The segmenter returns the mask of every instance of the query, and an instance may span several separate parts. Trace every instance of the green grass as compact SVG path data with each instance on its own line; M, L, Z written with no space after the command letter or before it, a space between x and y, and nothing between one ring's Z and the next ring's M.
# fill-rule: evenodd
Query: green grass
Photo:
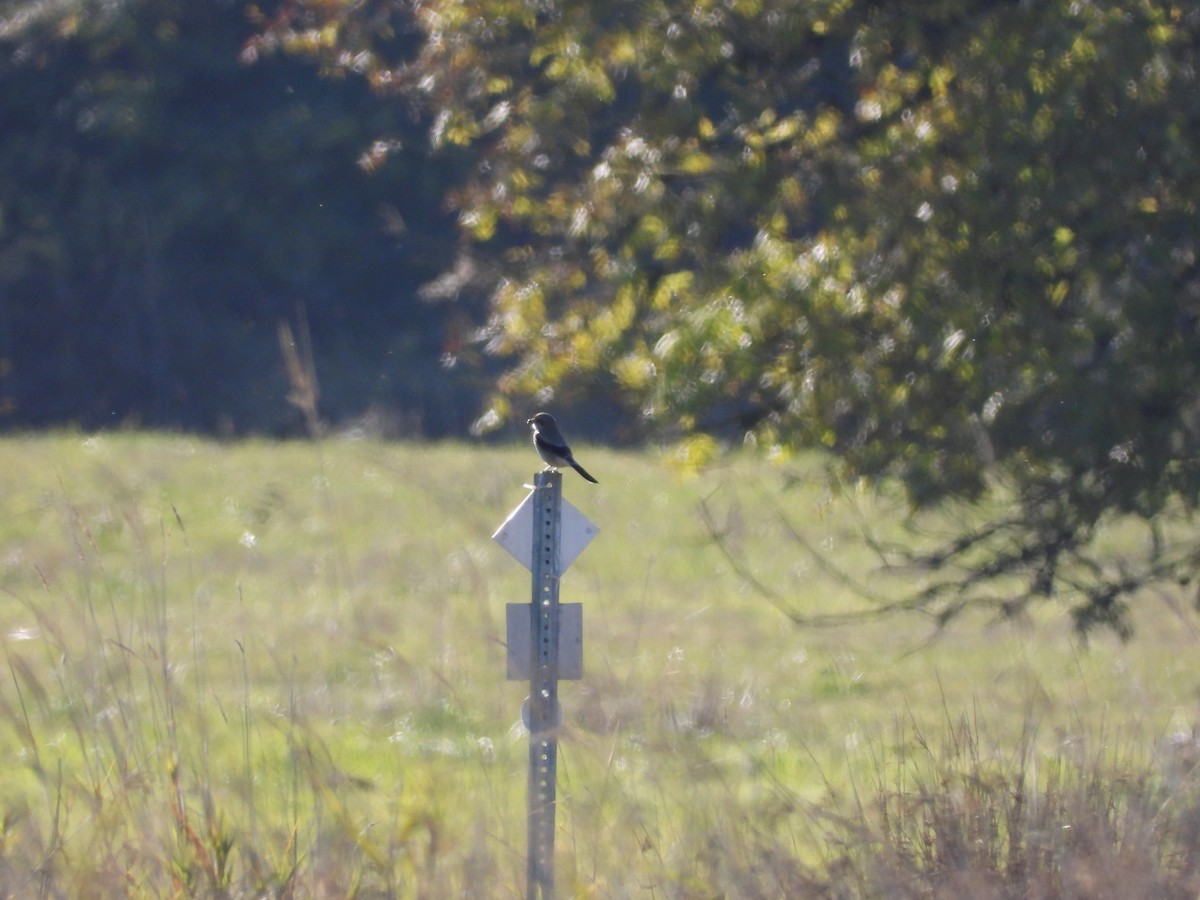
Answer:
M504 603L528 599L528 575L489 536L524 494L537 464L531 450L345 441L223 444L179 436L64 434L0 440L0 628L7 660L0 700L0 888L6 896L524 896L526 738L517 723L525 686L504 681ZM863 515L883 534L901 534L903 507L880 498L831 496L813 460L778 467L738 455L698 477L681 476L659 457L581 449L599 487L566 474L565 495L603 530L562 580L562 600L584 603L586 678L562 685L557 877L564 896L1102 896L1087 884L1127 888L1112 895L1195 896L1199 882L1179 848L1200 834L1195 778L1196 624L1153 595L1139 598L1133 643L1098 635L1081 647L1064 609L1041 609L1033 622L995 624L971 615L926 647L931 623L915 615L830 629L798 629L740 575L708 533L702 501L737 563L801 611L841 611L862 603L791 540L772 508L778 502L821 555L885 593L903 590L854 539Z

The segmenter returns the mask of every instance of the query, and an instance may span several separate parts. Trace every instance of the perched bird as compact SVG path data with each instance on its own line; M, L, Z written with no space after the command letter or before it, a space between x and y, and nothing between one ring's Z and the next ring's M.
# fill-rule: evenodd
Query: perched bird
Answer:
M586 480L594 484L598 482L574 460L571 450L559 431L556 421L549 413L540 412L526 421L532 428L534 445L539 455L549 468L556 469L568 466L572 467Z

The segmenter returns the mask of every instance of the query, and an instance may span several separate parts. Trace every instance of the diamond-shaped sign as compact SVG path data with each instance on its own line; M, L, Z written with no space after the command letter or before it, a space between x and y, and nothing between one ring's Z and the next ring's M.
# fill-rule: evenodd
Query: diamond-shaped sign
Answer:
M531 491L525 499L510 515L494 534L493 539L520 563L532 572L533 554L533 513L535 491ZM599 532L599 528L563 497L561 502L560 547L560 576Z

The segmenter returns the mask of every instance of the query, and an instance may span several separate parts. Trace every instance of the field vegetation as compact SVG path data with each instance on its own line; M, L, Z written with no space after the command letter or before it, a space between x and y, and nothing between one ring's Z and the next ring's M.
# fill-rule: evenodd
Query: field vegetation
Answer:
M0 625L6 664L0 701L0 891L6 896L87 897L523 897L526 739L517 716L526 688L504 680L504 603L526 599L529 575L488 538L522 496L536 464L531 450L330 438L322 442L220 442L182 436L66 433L0 441ZM696 475L667 457L583 448L578 455L602 483L593 488L567 473L566 496L603 530L563 579L563 599L585 604L585 679L563 685L556 876L564 897L1195 897L1200 890L1196 622L1186 603L1160 593L1136 597L1129 642L1102 631L1081 640L1064 603L999 621L968 611L943 632L919 614L869 618L817 629L793 619L864 608L834 566L886 599L920 586L920 573L885 572L860 538L866 522L880 540L916 540L902 500L831 487L816 457L773 464L737 454ZM1118 556L1145 532L1112 528L1102 537ZM942 514L921 524L933 541L961 524Z

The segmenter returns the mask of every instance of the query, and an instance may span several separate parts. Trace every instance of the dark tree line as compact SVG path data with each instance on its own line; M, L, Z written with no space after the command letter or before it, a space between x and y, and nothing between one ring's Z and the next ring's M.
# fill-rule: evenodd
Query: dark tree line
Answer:
M251 60L246 47L263 23L250 3L132 0L117 4L5 4L0 33L0 425L9 429L74 423L85 428L132 424L214 431L288 433L301 427L301 413L286 401L292 388L279 344L281 323L310 336L322 418L337 425L373 413L403 433L462 434L478 407L479 388L463 364L470 327L451 303L422 300L420 287L436 278L453 258L456 236L442 193L457 164L448 156L430 159L423 121L410 110L378 104L361 78L328 78L307 62L280 55ZM377 141L403 146L379 161Z

